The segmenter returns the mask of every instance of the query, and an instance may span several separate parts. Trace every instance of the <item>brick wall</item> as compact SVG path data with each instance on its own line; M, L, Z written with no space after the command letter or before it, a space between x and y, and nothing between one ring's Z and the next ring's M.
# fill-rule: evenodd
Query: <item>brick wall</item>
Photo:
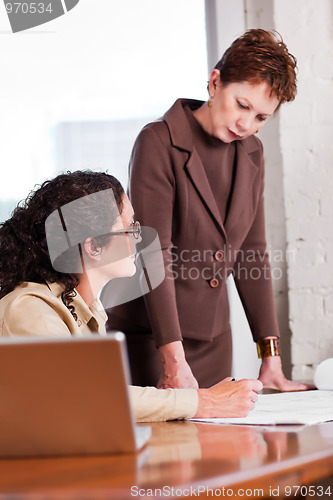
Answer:
M295 250L295 258L287 263L288 274L289 318L292 335L291 350L293 370L293 378L298 379L311 379L314 368L320 361L328 357L333 357L333 2L329 0L274 0L274 20L275 28L282 33L288 42L289 49L297 56L299 69L298 80L298 95L295 102L282 108L280 114L280 143L282 159L284 198L287 248Z

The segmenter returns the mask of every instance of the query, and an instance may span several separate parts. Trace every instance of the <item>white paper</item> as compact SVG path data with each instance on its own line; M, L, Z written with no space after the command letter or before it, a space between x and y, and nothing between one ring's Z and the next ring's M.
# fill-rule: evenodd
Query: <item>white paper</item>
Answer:
M303 424L310 425L333 420L333 391L311 390L313 391L306 391L282 393L266 394L260 394L254 410L251 411L247 417L241 418L197 418L193 420L218 424L274 425L285 424Z

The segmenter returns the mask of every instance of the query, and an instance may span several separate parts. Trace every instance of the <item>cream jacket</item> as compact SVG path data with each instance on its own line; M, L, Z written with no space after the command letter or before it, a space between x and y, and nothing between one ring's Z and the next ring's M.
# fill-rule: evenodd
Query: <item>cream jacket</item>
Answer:
M56 283L46 285L36 283L24 282L0 300L0 336L26 336L55 337L67 335L89 335L95 333L106 336L105 324L107 317L101 302L96 298L90 309L78 293L73 299L73 303L78 318L77 322L62 301L61 294L64 286ZM159 390L153 387L140 387L130 386L130 393L137 421L159 421L193 417L197 411L198 401L198 394L196 390L188 389L173 389Z

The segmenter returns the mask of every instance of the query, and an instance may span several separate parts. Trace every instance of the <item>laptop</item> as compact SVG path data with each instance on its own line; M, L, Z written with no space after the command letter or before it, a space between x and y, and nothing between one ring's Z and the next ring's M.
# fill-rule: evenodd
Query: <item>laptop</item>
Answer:
M128 390L129 374L125 337L120 331L103 337L99 336L58 338L28 338L0 339L0 453L1 457L127 453L137 451L147 442L151 435L151 426L136 426Z

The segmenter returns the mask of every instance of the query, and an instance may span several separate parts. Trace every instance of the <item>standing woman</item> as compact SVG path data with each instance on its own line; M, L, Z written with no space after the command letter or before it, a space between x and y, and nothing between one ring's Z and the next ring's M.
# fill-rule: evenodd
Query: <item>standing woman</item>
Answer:
M264 211L264 164L262 144L254 135L278 109L282 103L292 101L296 94L296 61L278 34L253 28L234 41L212 71L208 85L209 98L207 102L184 99L177 100L161 119L146 126L139 135L134 146L130 166L130 196L135 212L142 223L157 230L164 254L166 276L164 282L143 299L112 309L109 313L109 324L126 332L129 349L133 380L137 384L153 384L162 387L206 387L231 374L232 348L226 278L232 273L255 340L263 358L259 377L265 386L286 390L303 390L308 386L287 380L282 373L279 345L279 334L272 289L270 267L266 250Z

